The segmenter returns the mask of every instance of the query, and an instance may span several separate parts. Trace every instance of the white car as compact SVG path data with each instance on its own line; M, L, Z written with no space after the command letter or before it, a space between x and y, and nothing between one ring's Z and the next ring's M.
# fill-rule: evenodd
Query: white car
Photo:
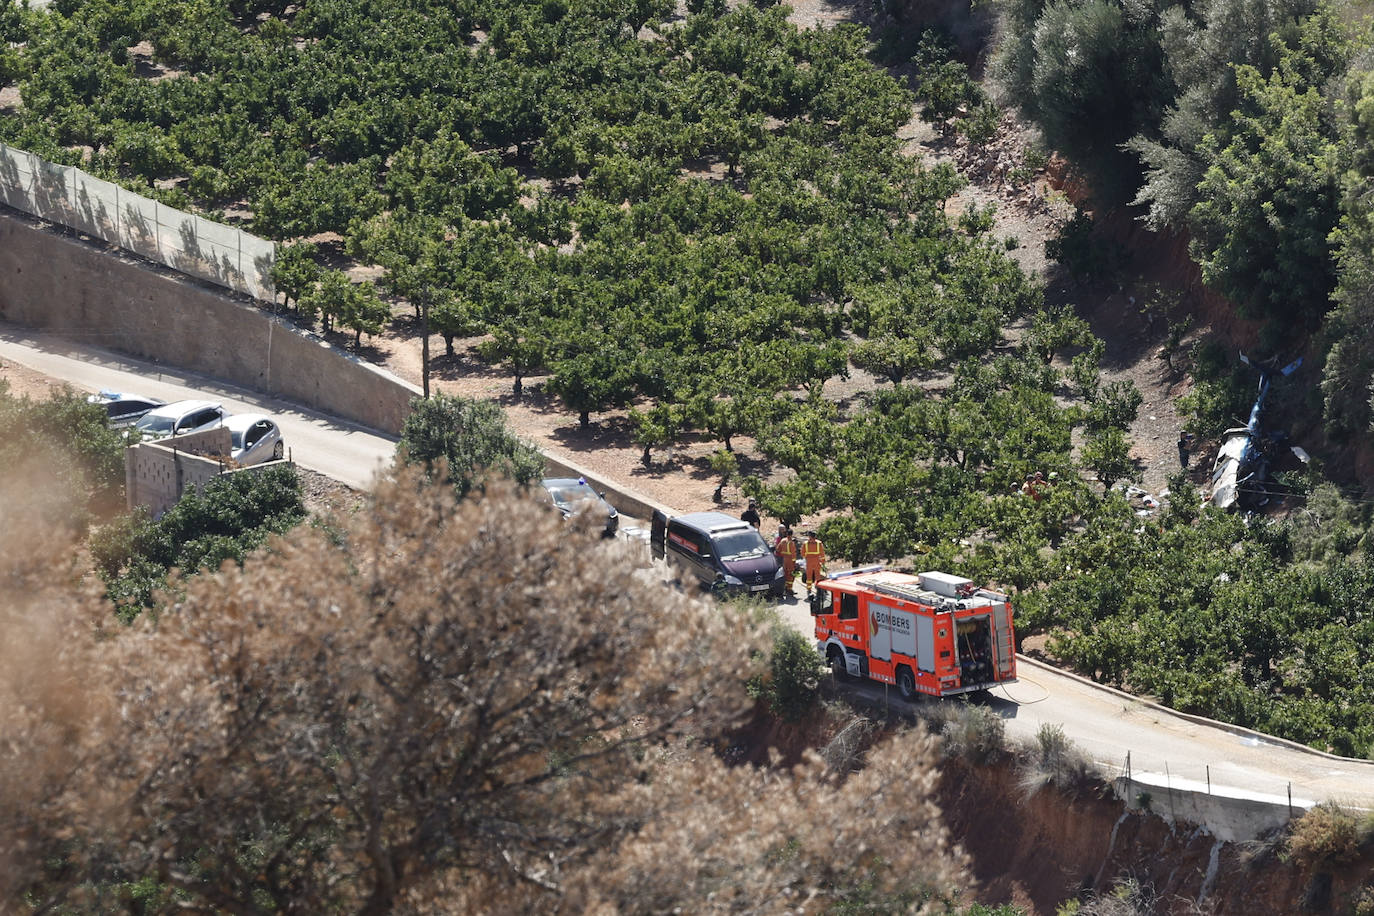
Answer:
M227 415L222 406L215 402L199 400L184 400L163 405L144 414L133 426L145 440L152 440L214 428L222 424Z
M224 423L231 435L231 458L243 466L281 459L284 455L285 446L280 427L272 418L258 414L241 414L228 417Z

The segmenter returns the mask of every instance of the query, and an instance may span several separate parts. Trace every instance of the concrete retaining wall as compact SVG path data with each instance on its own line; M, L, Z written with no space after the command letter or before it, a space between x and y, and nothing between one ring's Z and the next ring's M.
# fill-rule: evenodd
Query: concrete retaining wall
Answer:
M0 319L37 328L141 358L201 373L267 394L278 396L390 434L397 434L419 389L279 320L253 304L90 242L45 228L14 211L0 209Z
M1135 774L1113 780L1113 788L1117 797L1137 811L1145 808L1173 823L1200 825L1218 839L1229 842L1251 841L1287 824L1291 818L1302 814L1315 804L1311 800L1282 798L1256 793L1246 793L1208 786L1159 774ZM1141 804L1148 796L1148 806Z

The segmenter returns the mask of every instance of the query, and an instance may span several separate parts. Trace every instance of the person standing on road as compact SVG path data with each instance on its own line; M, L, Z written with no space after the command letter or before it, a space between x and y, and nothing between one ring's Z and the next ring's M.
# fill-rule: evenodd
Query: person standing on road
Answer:
M785 524L780 527L774 546L774 554L782 561L785 585L783 590L790 595L796 570L797 543L789 526Z
M815 531L807 531L807 541L803 544L802 553L804 564L804 582L806 586L808 597L812 594L815 584L821 576L825 557L824 545L817 537Z
M760 528L761 523L761 519L756 507L756 501L750 498L746 509L741 515L741 519L747 522L755 528Z

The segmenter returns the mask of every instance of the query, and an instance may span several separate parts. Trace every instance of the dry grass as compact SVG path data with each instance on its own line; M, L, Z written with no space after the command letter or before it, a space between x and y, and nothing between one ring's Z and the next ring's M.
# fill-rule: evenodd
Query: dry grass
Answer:
M970 763L985 764L1000 758L1007 750L1004 721L988 707L964 703L943 703L935 706L930 714L931 730L942 735L942 754L948 758L961 758Z
M1023 741L1016 759L1019 785L1028 796L1050 785L1066 791L1077 789L1094 778L1092 763L1083 751L1068 739L1060 725L1042 724L1034 739Z
M1374 842L1374 814L1367 813L1361 816L1332 802L1327 802L1315 806L1293 824L1287 843L1287 853L1296 863L1305 868L1344 864L1355 860L1362 850Z
M850 773L860 768L864 752L871 746L877 727L875 721L860 715L853 715L826 745L821 752L821 756L830 772L840 774Z

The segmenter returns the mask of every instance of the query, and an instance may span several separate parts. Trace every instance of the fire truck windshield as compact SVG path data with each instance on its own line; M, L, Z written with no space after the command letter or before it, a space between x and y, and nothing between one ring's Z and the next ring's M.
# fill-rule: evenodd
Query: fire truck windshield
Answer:
M769 553L768 546L756 529L749 529L721 533L713 537L721 560L725 561L747 559L765 556Z

